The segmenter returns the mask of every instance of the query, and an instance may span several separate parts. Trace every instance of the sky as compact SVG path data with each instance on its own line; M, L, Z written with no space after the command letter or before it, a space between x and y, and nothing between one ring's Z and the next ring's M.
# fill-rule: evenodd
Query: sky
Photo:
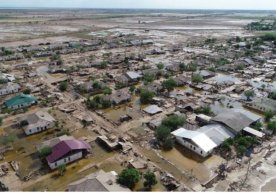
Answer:
M143 8L174 9L226 9L259 10L276 10L276 0L0 0L0 8L7 7L18 7L26 7L49 8L139 8Z

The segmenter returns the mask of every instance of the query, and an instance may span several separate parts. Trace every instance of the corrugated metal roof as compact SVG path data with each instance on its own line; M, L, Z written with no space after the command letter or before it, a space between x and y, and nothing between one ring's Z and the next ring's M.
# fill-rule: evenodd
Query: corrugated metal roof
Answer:
M201 132L196 131L192 131L184 129L185 128L181 128L177 130L176 130L173 132L172 133L173 135L178 137L185 138L192 140L196 145L206 152L210 151L211 150L216 147L217 147L216 143L211 140L207 135Z
M247 127L243 129L245 131L256 136L260 138L262 138L265 134L252 128L248 127Z
M8 107L9 107L22 104L28 103L35 102L37 101L36 97L35 97L31 95L19 94L21 95L18 95L5 101L5 105Z
M227 128L220 124L211 124L202 127L197 130L198 131L204 133L213 141L218 145L216 146L218 146L223 143L226 139L234 137L234 134L230 132Z
M149 106L144 109L143 110L148 113L151 114L155 114L163 111L162 110L161 108L160 108L156 105L151 105Z

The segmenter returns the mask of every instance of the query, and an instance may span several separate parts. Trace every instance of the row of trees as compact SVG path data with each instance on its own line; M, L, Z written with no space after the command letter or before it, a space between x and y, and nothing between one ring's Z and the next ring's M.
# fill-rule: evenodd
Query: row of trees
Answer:
M128 169L124 169L118 176L118 180L117 178L118 183L131 189L133 189L137 183L138 183L141 178L139 171L133 168L126 168ZM154 173L150 171L148 171L143 174L144 180L144 184L145 190L151 190L152 186L156 184L157 184L157 182L156 177Z

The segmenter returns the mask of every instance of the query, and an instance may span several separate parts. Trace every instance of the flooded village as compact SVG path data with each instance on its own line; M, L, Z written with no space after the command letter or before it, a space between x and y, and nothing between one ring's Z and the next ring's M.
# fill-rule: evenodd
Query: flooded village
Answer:
M126 10L24 10L0 10L0 106L0 191L186 191L276 191L276 31L276 12L214 11Z

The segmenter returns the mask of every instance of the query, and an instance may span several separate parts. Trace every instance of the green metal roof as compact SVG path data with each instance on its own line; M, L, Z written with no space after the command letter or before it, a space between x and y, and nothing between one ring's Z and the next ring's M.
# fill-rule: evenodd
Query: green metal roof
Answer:
M16 106L14 105L19 105L27 103L35 102L37 101L36 97L35 97L31 95L19 94L21 95L18 95L5 101L4 105L5 104L7 107Z

